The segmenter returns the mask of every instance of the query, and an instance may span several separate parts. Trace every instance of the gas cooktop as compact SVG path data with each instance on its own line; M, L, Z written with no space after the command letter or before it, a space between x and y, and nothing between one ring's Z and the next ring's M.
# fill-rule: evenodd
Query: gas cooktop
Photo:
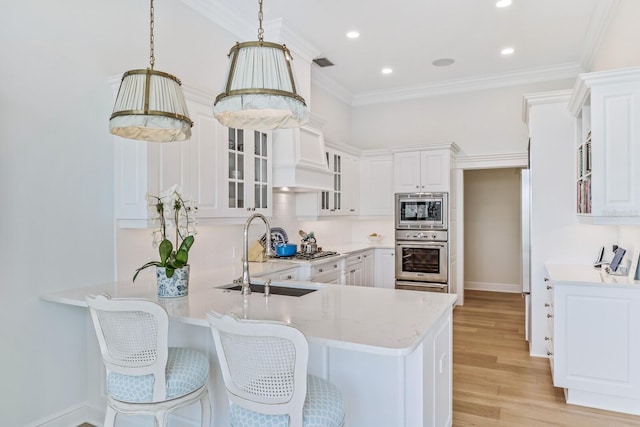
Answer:
M321 258L337 255L339 253L332 251L320 251L312 253L303 253L299 252L291 256L279 256L275 258L281 259L285 259L308 260L315 260Z

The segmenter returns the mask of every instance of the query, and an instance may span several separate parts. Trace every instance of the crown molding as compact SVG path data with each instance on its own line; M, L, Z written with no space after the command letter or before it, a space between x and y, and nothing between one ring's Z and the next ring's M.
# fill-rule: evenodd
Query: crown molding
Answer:
M404 88L399 90L379 91L360 94L356 94L351 105L356 106L385 103L456 93L533 83L543 81L556 80L574 78L583 71L580 65L576 63L568 63L547 67L537 67L513 72L479 76L467 79L450 80L432 84L410 88Z
M580 55L580 64L584 70L591 70L597 52L617 10L620 0L601 0L597 2L596 7L591 17L582 49Z
M465 170L472 169L483 169L506 168L528 168L528 153L524 152L525 153L511 153L457 157L456 160L456 169L461 169Z
M322 68L312 62L311 73L311 79L312 83L320 88L325 90L343 102L348 105L352 105L354 97L353 93L335 81L335 80L328 77L322 72Z
M572 94L572 90L562 90L558 91L554 91L531 94L523 94L522 111L522 119L524 123L529 124L529 110L531 106L538 105L561 102L568 102Z
M247 20L238 15L234 10L226 6L225 3L219 0L180 0L186 5L210 20L236 37L240 40L257 40L257 22ZM285 22L282 18L269 20L264 22L263 27L267 36L265 40L287 45L290 50L294 52L306 61L310 62L320 54L320 50L287 26Z

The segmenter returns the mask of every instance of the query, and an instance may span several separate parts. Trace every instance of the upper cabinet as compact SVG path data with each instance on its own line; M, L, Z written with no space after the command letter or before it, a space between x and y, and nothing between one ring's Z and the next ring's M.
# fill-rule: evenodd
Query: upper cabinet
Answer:
M583 74L578 77L569 104L569 109L576 118L576 210L580 217L593 223L630 224L640 223L640 169L636 166L640 165L640 67Z
M425 192L449 192L451 167L454 160L454 154L458 151L458 147L452 143L423 147L417 150L398 151L394 153L394 189L396 193Z
M114 136L115 150L115 217L121 227L146 227L149 214L146 194L157 195L177 183L185 197L195 200L198 210L197 219L229 217L246 217L249 211L272 215L272 160L270 134L251 130L239 130L223 127L213 117L209 103L211 96L185 91L190 115L194 123L191 140L179 142L161 143L127 140Z
M350 154L334 149L330 148L326 150L326 156L327 164L332 175L332 189L328 191L324 191L320 192L319 206L319 213L321 216L344 215L354 215L358 214L359 208L359 174L358 159Z
M271 153L270 134L258 131L227 128L222 128L227 135L226 146L222 149L226 151L225 161L222 168L226 175L222 181L227 183L223 190L224 207L222 216L229 217L246 217L248 211L261 213L268 216L272 214L271 161Z
M393 155L384 153L371 153L360 158L360 216L378 216L392 217L394 214L394 185L393 187L394 178Z

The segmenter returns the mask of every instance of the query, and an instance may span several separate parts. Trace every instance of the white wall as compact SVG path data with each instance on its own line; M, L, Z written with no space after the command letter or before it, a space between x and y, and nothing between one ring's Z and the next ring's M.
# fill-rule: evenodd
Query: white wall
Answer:
M459 156L490 154L519 153L527 151L527 127L522 121L522 94L564 89L573 87L574 80L562 80L553 82L539 83L444 95L406 101L354 107L352 113L351 141L353 145L364 149L425 144L448 141L454 141L461 149Z
M603 38L594 58L590 71L598 71L636 66L640 65L640 51L637 44L640 37L640 26L638 26L638 18L640 15L640 3L636 0L618 0L620 1L610 24L609 30Z
M464 171L464 260L465 288L499 291L521 292L520 266L521 241L520 228L520 170L512 168L503 169L471 170Z
M351 107L331 94L326 90L313 84L311 86L311 93L312 111L327 120L327 123L323 129L325 139L345 145L351 145Z
M0 426L21 426L39 425L82 404L87 398L87 311L39 301L39 295L58 290L111 281L114 277L113 176L113 150L107 124L114 100L106 78L133 68L148 67L149 3L123 0L104 2L69 0L63 4L40 0L4 3L0 17L0 54L2 58L0 93L0 198L4 207L0 214L0 246L3 259L3 278L0 294L3 304L0 316L0 371L4 392L0 401ZM221 31L216 32L208 22L177 0L156 0L156 68L177 75L185 84L216 93L221 86L227 63L226 53L236 39Z

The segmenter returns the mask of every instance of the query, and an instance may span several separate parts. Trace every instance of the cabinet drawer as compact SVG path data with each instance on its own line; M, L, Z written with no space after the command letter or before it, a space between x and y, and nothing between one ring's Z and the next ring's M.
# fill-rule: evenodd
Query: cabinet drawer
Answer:
M297 280L298 278L298 270L296 269L292 269L288 270L277 273L277 279L280 281L293 280Z
M346 258L346 265L349 266L355 264L361 263L363 259L363 255L362 253L358 253L350 256Z
M340 268L340 261L332 261L332 262L320 264L312 266L311 271L311 277L315 276L319 274L333 272L339 272Z

